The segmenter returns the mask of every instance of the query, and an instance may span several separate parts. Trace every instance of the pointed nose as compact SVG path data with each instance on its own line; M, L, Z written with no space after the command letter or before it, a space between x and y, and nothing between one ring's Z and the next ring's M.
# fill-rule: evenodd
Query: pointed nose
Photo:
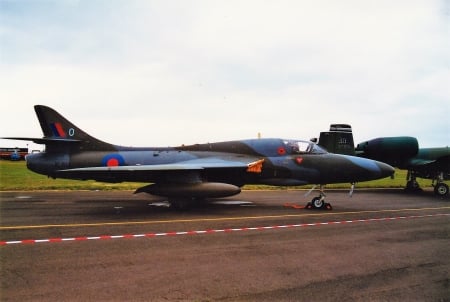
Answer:
M346 158L350 160L354 164L359 167L362 168L364 172L358 172L356 173L360 181L372 180L384 178L393 175L394 171L393 167L385 163L373 160L360 157L348 156Z

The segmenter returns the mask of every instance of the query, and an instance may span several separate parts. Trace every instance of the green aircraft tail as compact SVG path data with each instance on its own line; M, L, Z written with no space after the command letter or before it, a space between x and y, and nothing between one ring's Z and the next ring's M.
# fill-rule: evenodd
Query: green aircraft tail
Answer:
M331 124L329 132L321 132L318 143L321 147L325 148L328 152L332 153L350 155L355 155L355 151L352 130L351 126L346 124Z

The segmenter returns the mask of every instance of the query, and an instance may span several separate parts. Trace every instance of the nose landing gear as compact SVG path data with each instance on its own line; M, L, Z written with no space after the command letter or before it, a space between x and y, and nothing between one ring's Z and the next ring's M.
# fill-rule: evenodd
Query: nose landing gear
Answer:
M312 199L310 203L309 201L305 207L305 209L315 209L315 210L319 209L328 210L332 210L332 207L330 203L325 202L325 199L326 195L324 192L324 186L322 185L320 185L319 194L319 196Z

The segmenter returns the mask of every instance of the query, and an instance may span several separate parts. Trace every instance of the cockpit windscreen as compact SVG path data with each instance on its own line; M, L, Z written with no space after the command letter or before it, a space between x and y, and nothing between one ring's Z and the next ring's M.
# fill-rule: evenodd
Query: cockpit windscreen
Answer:
M288 150L290 150L294 154L308 154L306 153L313 154L322 154L326 153L326 151L316 144L312 142L304 141L287 141L283 142L286 144Z

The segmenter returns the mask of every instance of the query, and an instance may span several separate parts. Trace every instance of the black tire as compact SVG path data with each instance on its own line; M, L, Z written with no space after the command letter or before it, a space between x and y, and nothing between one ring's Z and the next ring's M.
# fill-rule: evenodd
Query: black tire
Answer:
M444 197L448 195L449 193L449 186L447 184L443 183L437 183L434 188L434 193L439 196L442 197Z
M416 192L421 191L421 189L419 185L416 181L408 181L406 185L405 190L408 192Z
M325 205L325 204L324 200L320 197L316 197L312 199L311 203L313 208L316 209L322 209Z
M178 211L185 211L189 210L190 206L190 204L188 200L184 199L178 199L169 201L170 203L170 207Z

